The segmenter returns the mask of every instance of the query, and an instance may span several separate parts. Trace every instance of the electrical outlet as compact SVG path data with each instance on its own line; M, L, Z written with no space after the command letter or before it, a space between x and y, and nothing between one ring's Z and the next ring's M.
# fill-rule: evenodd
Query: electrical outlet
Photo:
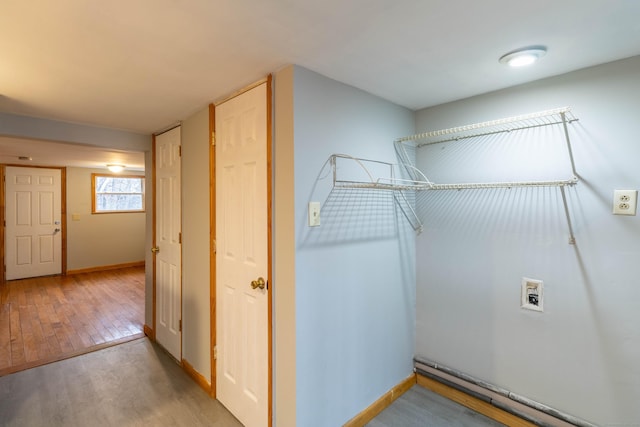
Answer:
M637 201L637 190L614 190L613 210L613 214L618 215L636 215Z
M544 312L543 304L544 302L543 287L543 281L540 280L523 277L521 284L521 308L535 311Z

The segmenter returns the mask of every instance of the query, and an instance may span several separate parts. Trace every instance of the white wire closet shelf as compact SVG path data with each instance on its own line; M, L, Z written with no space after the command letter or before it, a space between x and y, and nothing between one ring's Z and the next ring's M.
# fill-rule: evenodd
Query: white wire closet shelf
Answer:
M573 114L568 106L549 110L504 118L456 127L420 133L405 137L397 138L394 142L416 141L420 141L417 146L421 146L452 141L468 138L502 133L544 126L555 125L570 123L578 120Z
M417 149L430 145L484 136L502 134L521 130L554 125L562 125L570 164L570 175L558 179L539 181L533 180L490 182L452 183L448 184L432 183L430 190L450 190L525 187L559 187L572 186L578 182L577 174L567 125L578 120L567 106L549 110L450 128L425 132L396 139L395 142L396 150L403 164L410 165L407 172L411 178L417 178L413 171L416 169L406 151L406 144L410 142Z
M422 223L404 193L410 191L481 189L527 187L556 187L560 189L570 235L569 244L575 243L565 191L565 187L575 185L578 180L568 129L568 125L578 120L568 106L549 110L434 131L429 131L395 139L394 143L400 163L396 164L338 154L332 155L330 159L333 170L333 188L365 188L397 191L400 195L394 195L403 212L415 230L422 231ZM502 134L522 130L554 125L562 126L569 162L568 175L557 179L541 180L447 183L436 183L431 181L414 164L407 151L408 146L414 149L430 145L478 137ZM360 173L343 177L337 163L342 159L354 162L359 166Z

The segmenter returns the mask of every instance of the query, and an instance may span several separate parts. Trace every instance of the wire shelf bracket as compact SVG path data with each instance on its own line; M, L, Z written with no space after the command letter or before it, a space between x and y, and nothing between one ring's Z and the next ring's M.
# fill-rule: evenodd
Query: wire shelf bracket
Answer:
M423 226L412 204L404 192L429 189L430 182L424 181L396 178L400 166L392 163L355 157L343 154L332 154L329 160L332 168L333 180L333 187L337 189L371 189L392 191L394 202L412 227L418 234L422 232ZM350 170L349 176L338 164L342 159L356 164L356 168L345 168ZM373 174L374 169L380 173L385 173L382 178Z

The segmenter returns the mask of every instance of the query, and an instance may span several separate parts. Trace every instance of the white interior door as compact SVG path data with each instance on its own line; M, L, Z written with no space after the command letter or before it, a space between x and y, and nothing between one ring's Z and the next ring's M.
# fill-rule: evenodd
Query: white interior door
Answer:
M61 169L7 167L5 171L6 222L5 249L6 279L9 280L57 274L61 274L61 173Z
M216 238L217 242L216 261L216 339L217 343L216 376L217 398L247 427L267 426L268 419L268 291L259 286L259 277L266 281L268 272L267 135L267 99L266 84L262 84L216 107L215 117L216 139Z
M178 360L181 360L181 219L181 195L180 178L181 168L180 153L181 135L180 128L177 127L156 137L155 144L156 160L155 164L156 198L155 204L156 218L155 240L156 245L153 249L155 254L156 284L156 341Z

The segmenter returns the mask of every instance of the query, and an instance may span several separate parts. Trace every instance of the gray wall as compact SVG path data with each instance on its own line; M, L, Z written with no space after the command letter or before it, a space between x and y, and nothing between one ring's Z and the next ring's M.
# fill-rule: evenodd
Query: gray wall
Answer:
M211 356L210 285L210 252L209 157L209 110L205 108L183 122L181 130L182 158L182 235L183 239L182 252L182 312L183 328L182 345L183 357L202 375L209 381L211 380Z
M342 153L391 162L396 162L392 141L395 137L414 132L414 117L411 111L300 67L293 67L293 175L278 176L279 164L276 156L276 187L280 179L293 179L294 191L293 211L295 240L284 242L293 245L295 265L276 265L279 274L290 268L296 284L286 284L276 281L273 288L277 294L279 285L293 287L295 296L296 425L313 427L343 424L412 373L412 363L415 315L414 232L395 207L391 194L383 191L331 191L331 175L325 163L331 154ZM307 227L307 206L310 201L322 202L321 227ZM276 193L276 206L279 198L290 198L292 194ZM276 244L281 243L278 239L281 230L276 227ZM288 350L277 346L276 353ZM287 247L275 246L279 250L287 251ZM277 80L276 91L283 89ZM276 317L279 309L276 300ZM276 423L280 422L276 411Z
M145 260L145 228L146 216L144 212L130 213L92 214L91 209L92 189L92 173L109 174L108 170L102 169L76 168L69 167L66 171L67 207L67 267L68 271L97 267L139 262ZM126 175L144 175L144 172L126 171ZM146 190L147 194L151 192L151 188L147 185Z
M139 151L144 152L151 149L151 136L121 130L39 118L4 113L0 113L0 127L2 135L31 139L39 139L59 142L83 144L107 148L115 148L130 151Z
M558 189L467 190L458 192L434 192L419 196L418 205L426 230L417 240L417 276L416 355L438 362L599 425L636 425L640 420L640 288L637 275L640 256L640 217L612 216L613 189L639 189L640 123L636 116L640 110L640 57L636 57L417 112L417 131L433 130L569 105L580 120L569 127L580 183L567 191L577 244L569 246L566 222ZM525 156L524 168L535 177L561 170L562 154L546 144L540 152L514 134L515 145L499 137L465 151L450 143L439 148L440 161L433 164L423 153L417 155L429 179L438 182L482 178L473 175L491 175L506 170L507 178L521 173L506 156ZM545 287L544 314L520 309L521 277L542 279ZM555 137L550 130L538 129L527 135L545 139Z
M273 393L274 401L273 426L296 426L296 308L295 295L296 291L295 264L296 251L295 232L295 201L293 196L295 187L294 172L294 75L295 67L289 66L274 74L274 131L272 172L273 178L273 216L272 220L273 270L272 288L273 304Z

